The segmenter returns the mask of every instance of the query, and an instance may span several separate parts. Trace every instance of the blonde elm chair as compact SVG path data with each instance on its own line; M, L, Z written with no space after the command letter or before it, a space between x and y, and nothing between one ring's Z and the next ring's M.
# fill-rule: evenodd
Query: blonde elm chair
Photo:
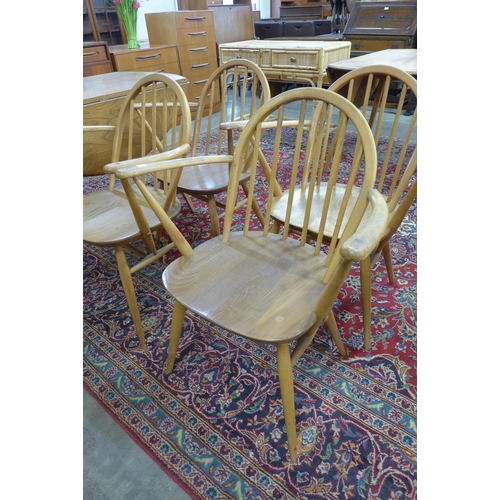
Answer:
M234 131L239 130L244 122L264 103L268 101L271 95L267 78L261 69L253 62L243 59L235 59L225 63L215 70L204 85L197 104L197 112L194 122L191 154L194 161L189 168L184 168L177 187L178 192L184 196L192 211L196 211L191 202L191 197L199 199L208 205L213 236L220 234L219 219L224 216L225 203L221 193L226 193L229 180L229 165L223 162L209 167L197 161L196 157L201 154L208 155L210 148L210 133L213 127L218 126L216 114L220 111L217 141L213 146L219 154L224 151L233 154ZM241 175L240 184L243 192L236 203L239 208L246 203L246 196L249 173L244 171ZM255 204L254 209L260 218L260 211ZM245 82L243 87L234 83ZM218 97L220 88L220 106Z
M87 141L97 143L101 135L114 134L111 163L101 169L93 167L86 170L84 161L84 176L109 174L109 186L83 196L83 241L94 245L114 248L120 276L141 349L146 347L146 340L132 280L132 273L159 259L173 247L173 242L160 240L161 223L139 192L134 196L127 192L129 188L127 183L121 184L116 182L114 170L130 164L148 164L154 161L184 157L190 149L191 118L189 106L186 96L179 84L167 76L159 73L143 77L127 94L118 116L116 126L84 126L84 146ZM156 175L149 176L148 190L173 218L180 212L180 202L176 196L176 186L181 170L163 173L170 179L161 189ZM129 264L127 254L133 254L138 261L134 265ZM141 240L143 245L136 245Z
M234 154L199 157L198 161L208 166L220 162L231 164L227 204L222 235L217 236L192 249L178 229L153 196L149 195L141 178L143 174L186 166L190 159L173 160L150 165L122 168L114 173L124 182L136 182L183 255L165 268L163 280L167 290L175 299L166 372L173 372L186 310L191 310L224 329L256 342L275 344L277 351L277 369L282 399L290 460L297 459L297 439L293 379L293 367L314 337L319 327L325 323L341 355L346 353L332 310L338 294L353 263L365 259L378 243L387 224L388 209L385 200L377 190L373 189L376 170L376 154L373 136L365 119L352 103L327 89L301 88L282 93L259 108L248 121L237 142ZM278 235L271 233L271 208L278 194L287 189L300 189L301 171L318 170L332 123L334 109L339 117L335 131L335 152L332 163L340 164L346 128L350 123L359 132L356 158L346 167L356 181L331 192L334 202L345 207L338 219L342 219L343 232L338 245L327 250L307 244L304 238L288 237L288 231ZM233 217L242 170L249 170L248 201L245 208L243 231L236 231L239 218ZM284 117L299 114L292 131L297 137L291 150L278 155L288 121ZM267 133L270 173L264 176L259 165L261 137ZM255 218L250 205L258 196L264 218L264 228L251 230ZM310 184L305 218L314 205L315 187ZM338 173L331 169L331 182L336 186ZM318 112L315 121L310 121L313 104ZM284 222L287 228L291 220L288 215ZM294 209L290 204L287 213L291 216Z
M410 140L417 124L417 110L416 106L411 119L403 119L405 104L412 91L416 103L417 96L417 82L411 75L395 67L383 65L375 65L351 71L332 84L328 90L344 96L360 108L362 114L368 120L377 147L384 141L383 151L380 147L376 183L376 188L385 197L389 211L389 221L381 240L371 255L361 262L361 291L363 315L364 347L369 350L371 337L371 270L383 253L390 284L394 281L390 247L390 239L397 231L408 210L415 198L417 190L416 170L417 162L417 148L409 155ZM319 212L316 218L312 217L308 220L308 238L317 242L331 244L332 233L325 230L320 237ZM273 207L272 214L274 221L273 232L278 232L284 227L286 201L289 193L285 192L279 202ZM336 148L332 147L325 158L323 167L314 180L322 193L318 198L318 207L322 203L327 184L322 178L323 173L329 169ZM391 96L390 90L393 83L400 83L400 93L395 97ZM383 120L391 125L389 136L381 136ZM291 230L300 233L302 229L301 223L294 223ZM337 207L330 207L330 217L335 218L337 211ZM294 207L298 221L301 216L299 204ZM397 137L402 138L402 142L398 141Z

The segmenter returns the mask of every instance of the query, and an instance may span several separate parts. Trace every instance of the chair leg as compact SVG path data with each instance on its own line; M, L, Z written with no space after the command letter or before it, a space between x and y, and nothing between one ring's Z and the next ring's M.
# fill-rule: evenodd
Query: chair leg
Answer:
M328 316L325 321L328 329L342 357L347 355L343 342L342 342L339 330L332 312Z
M182 197L183 196L191 211L191 212L195 213L196 211L196 210L191 200L191 197L186 193L182 193Z
M171 373L173 370L175 359L183 324L184 316L187 308L179 302L177 300L174 305L171 329L170 340L166 370L167 373Z
M361 261L360 268L361 292L363 317L364 339L364 349L370 349L371 325L371 262L369 257Z
M292 367L289 347L287 343L277 344L278 366L278 372L286 429L290 455L292 461L295 461L297 457L296 444L296 425L295 416L294 393Z
M382 250L388 276L389 281L391 285L394 285L394 277L393 272L392 261L390 245L390 241L389 240Z
M114 248L119 272L122 284L132 317L137 335L139 339L139 349L147 349L142 322L139 311L130 269L127 261L123 247L119 246Z
M217 210L216 201L214 195L207 195L209 209L210 219L212 230L212 234L214 237L220 235L220 231L219 218Z
M257 201L254 196L252 203L252 208L259 221L264 228L265 223L265 219L260 209L259 205ZM240 185L242 188L247 199L248 199L249 191L248 185L246 182L242 182Z
M274 220L272 224L270 229L270 233L275 234L279 234L280 229L281 225L279 221L275 220Z

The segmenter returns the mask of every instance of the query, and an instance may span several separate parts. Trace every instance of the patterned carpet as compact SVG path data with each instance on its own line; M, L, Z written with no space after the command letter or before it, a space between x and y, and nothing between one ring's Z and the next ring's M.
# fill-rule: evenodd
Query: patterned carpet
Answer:
M157 263L134 275L138 301L145 327L149 351L136 351L137 340L120 281L114 256L111 250L84 245L84 385L131 435L156 458L159 464L195 498L206 499L231 498L254 499L416 499L416 202L392 244L395 286L389 284L382 259L373 272L372 346L370 351L363 350L359 271L353 268L333 310L349 355L345 358L340 357L328 333L321 329L294 369L299 457L295 464L287 461L287 447L276 366L275 349L271 346L258 345L225 331L190 313L186 318L174 372L168 376L164 372L169 339L173 300L162 287L161 275L166 263L177 257L176 250L167 255L164 263ZM208 210L200 204L194 215L183 202L181 215L176 221L195 246L210 237ZM84 193L105 186L105 178L84 179Z

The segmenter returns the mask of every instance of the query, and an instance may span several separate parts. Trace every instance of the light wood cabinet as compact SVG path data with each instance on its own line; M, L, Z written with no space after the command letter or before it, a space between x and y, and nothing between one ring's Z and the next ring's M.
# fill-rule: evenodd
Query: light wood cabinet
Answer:
M118 45L109 47L113 64L115 71L141 71L148 72L153 71L158 72L171 73L179 75L181 73L179 64L179 60L176 46L172 44L166 45L153 45L141 43L141 49L128 49L127 45Z
M148 36L150 44L172 44L177 46L181 74L189 80L189 84L186 90L187 99L191 102L197 102L203 86L211 74L218 66L215 39L213 13L207 9L197 11L182 11L145 14ZM216 95L218 99L220 94L217 90Z

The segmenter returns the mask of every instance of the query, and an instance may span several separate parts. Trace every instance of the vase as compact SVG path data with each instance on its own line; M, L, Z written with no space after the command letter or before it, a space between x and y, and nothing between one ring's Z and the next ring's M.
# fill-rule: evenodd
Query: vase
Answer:
M126 35L127 39L127 43L128 49L137 49L141 47L137 40L137 9L133 8L128 9L130 10L125 10L121 15L121 19Z

